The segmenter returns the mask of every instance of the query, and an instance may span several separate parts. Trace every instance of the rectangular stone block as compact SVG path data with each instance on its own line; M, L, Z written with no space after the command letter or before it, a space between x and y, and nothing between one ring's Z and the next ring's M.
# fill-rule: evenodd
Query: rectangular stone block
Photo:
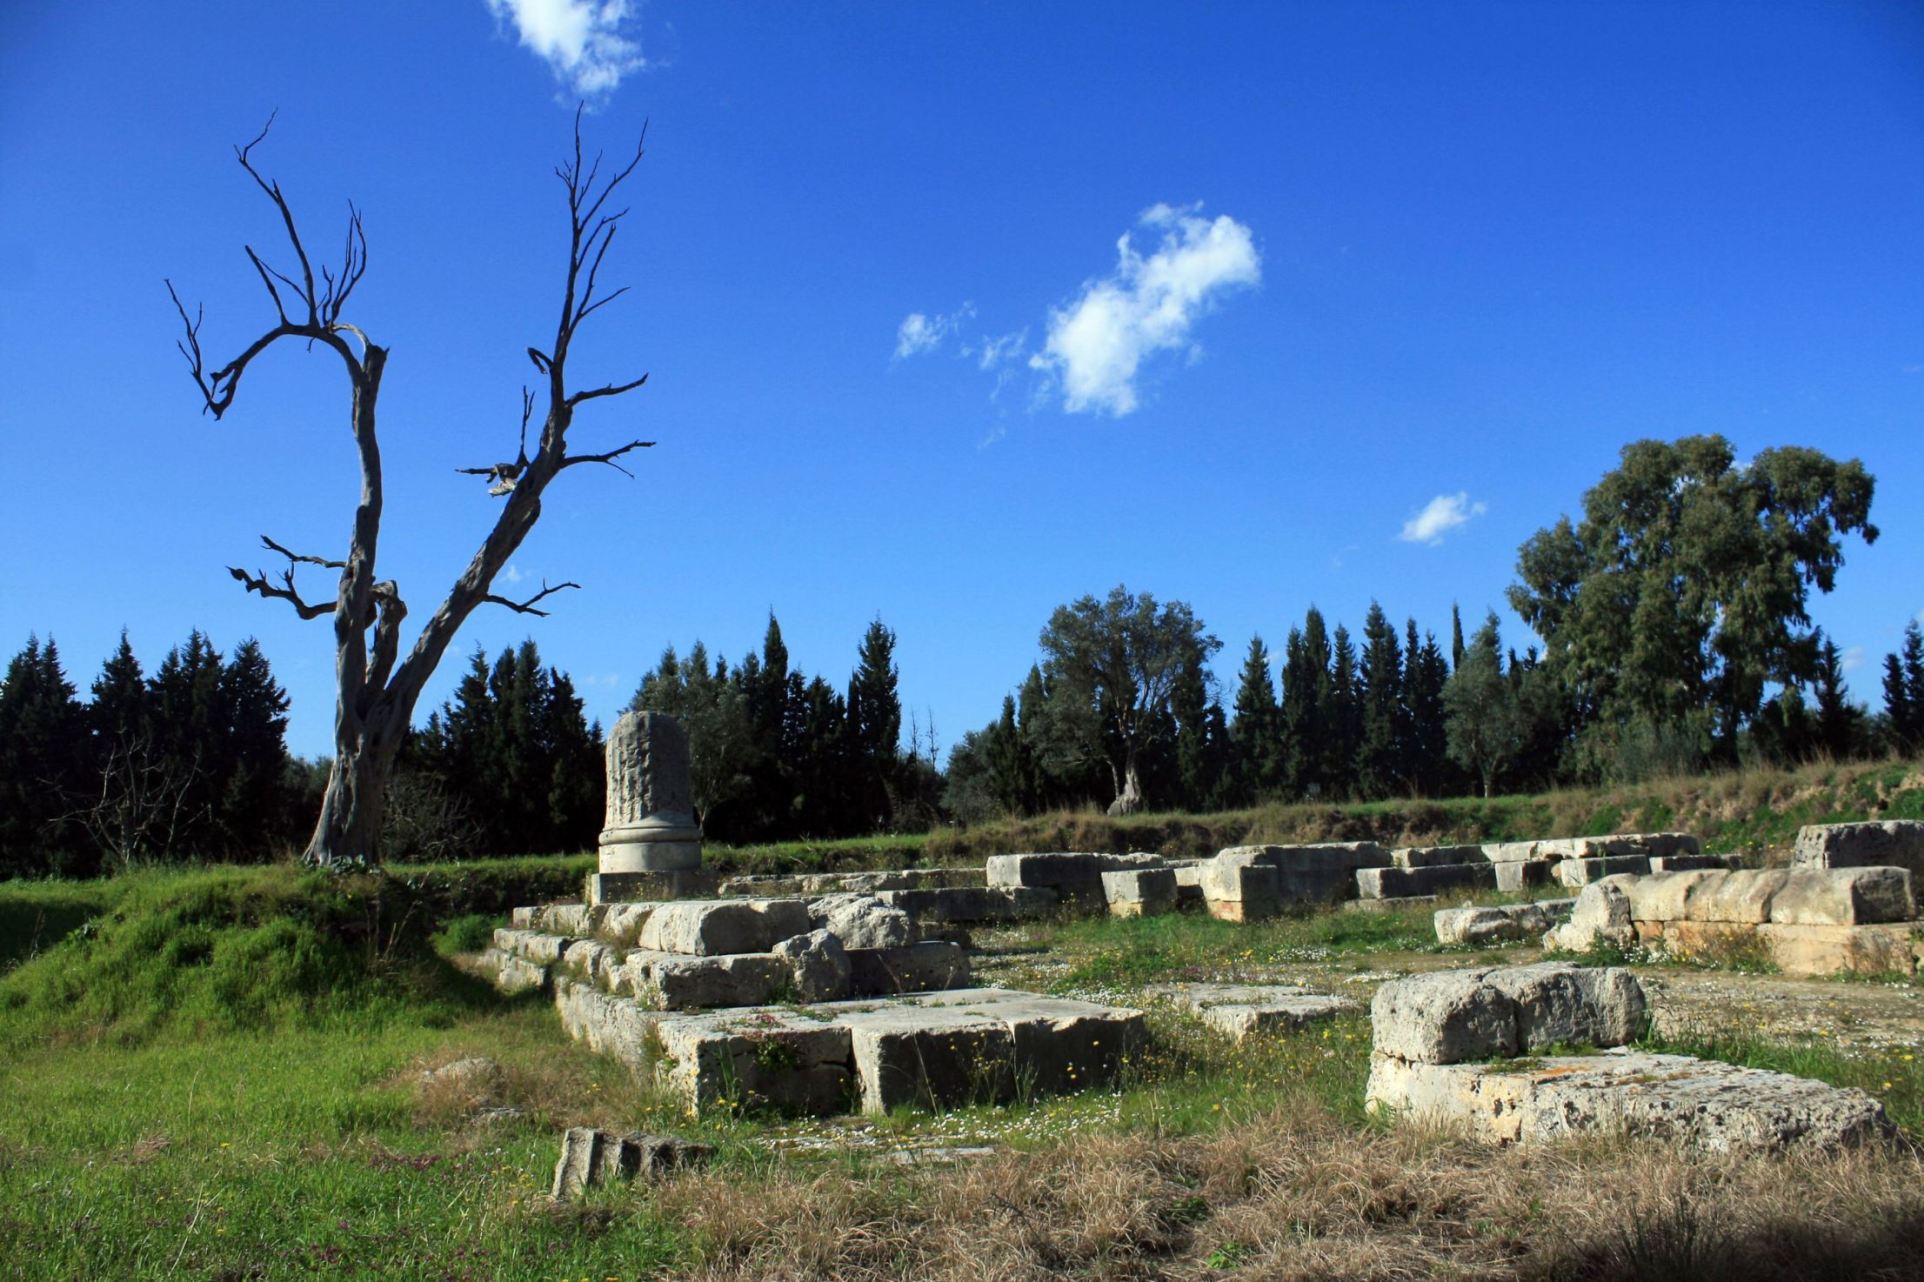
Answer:
M813 1114L845 1112L856 1093L851 1072L851 1036L849 1028L780 1010L762 1009L703 1016L661 1018L654 1031L668 1070L668 1085L697 1113L719 1105Z
M1161 857L1147 854L1120 855L1094 852L1048 852L990 856L986 862L987 882L992 887L1039 887L1056 891L1065 906L1099 913L1105 908L1100 876L1104 871L1161 866Z
M1135 917L1162 914L1175 911L1177 899L1176 873L1172 868L1104 872L1102 876L1104 894L1110 914L1117 917Z
M699 956L765 952L781 940L808 933L813 927L807 901L800 899L765 899L757 900L699 900L664 903L654 909L639 930L636 942L641 948Z
M844 1013L838 1021L848 1032L862 1113L883 1114L898 1106L945 1108L1008 1100L1015 1091L1015 1038L1007 1023L984 1015L913 1007L889 1007Z
M1258 856L1227 850L1204 864L1200 880L1205 904L1210 914L1220 919L1234 921L1253 921L1277 915L1282 910L1280 875L1274 865L1256 861Z
M1770 920L1773 900L1786 884L1788 873L1780 870L1712 871L1676 874L1675 878L1687 878L1689 887L1682 912L1661 917L1641 907L1634 884L1625 886L1632 899L1633 916L1639 919L1739 923L1753 925Z
M1909 975L1919 971L1919 944L1908 923L1854 926L1765 924L1753 928L1781 972L1795 976L1820 976L1840 974Z
M966 950L951 941L926 940L904 947L846 950L850 966L850 991L856 995L871 996L946 990L962 987L969 982L970 967Z
M637 901L670 901L716 894L720 878L713 872L703 869L599 873L588 874L585 884L585 896L588 902L598 904Z
M1486 861L1473 864L1443 864L1412 867L1362 868L1353 873L1358 893L1362 898L1377 899L1431 895L1453 890L1483 888L1494 888L1496 880L1495 867Z
M663 1016L639 1005L633 1000L604 993L592 985L559 976L554 981L554 1002L565 1031L597 1052L609 1055L637 1073L652 1072L655 1061L654 1029Z
M793 986L793 971L787 959L766 952L699 956L638 950L629 953L624 966L626 983L638 1002L665 1010L701 1010L726 1007L759 1006L787 998Z
M903 909L920 924L949 925L997 924L1044 918L1056 912L1061 902L1056 890L1042 887L992 887L982 886L882 890L873 893L882 902Z
M1640 854L1615 854L1604 856L1586 856L1560 859L1552 865L1552 877L1562 885L1577 888L1611 875L1624 874L1647 874L1649 870L1649 858Z
M1575 900L1552 900L1518 905L1476 906L1437 910L1432 917L1439 944L1461 946L1476 946L1512 940L1536 939L1569 916Z
M1451 845L1441 846L1397 848L1390 852L1393 865L1399 868L1416 868L1443 865L1485 863L1489 861L1481 845Z
M1584 1134L1621 1135L1655 1139L1713 1153L1825 1151L1887 1141L1896 1136L1881 1104L1867 1094L1793 1076L1673 1055L1615 1049L1601 1055L1522 1061L1514 1069L1501 1063L1426 1064L1376 1056L1366 1091L1369 1110L1391 1109L1401 1118L1459 1127L1474 1138L1495 1143L1554 1141Z
M1773 924L1849 926L1908 921L1915 916L1911 873L1904 868L1878 866L1839 868L1797 868L1784 875L1784 883L1771 900L1769 919Z
M1796 866L1835 868L1878 866L1902 867L1918 878L1924 878L1924 821L1897 820L1893 821L1816 825L1808 825L1799 830L1793 854L1793 862Z
M1650 859L1650 869L1652 873L1706 870L1729 870L1732 866L1731 857L1726 855L1708 854L1653 855Z
M1549 884L1551 864L1540 861L1505 860L1491 862L1497 889L1505 893L1521 893L1527 890Z
M547 968L500 949L491 947L478 955L474 962L476 972L487 979L498 991L510 996L541 989L548 981Z

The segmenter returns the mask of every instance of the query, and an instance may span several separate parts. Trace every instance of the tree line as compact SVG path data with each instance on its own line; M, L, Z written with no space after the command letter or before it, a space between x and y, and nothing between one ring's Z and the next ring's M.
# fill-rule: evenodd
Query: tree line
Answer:
M1584 495L1581 520L1564 518L1524 543L1509 601L1542 641L1519 652L1505 645L1493 612L1468 637L1454 608L1447 640L1372 603L1358 635L1311 606L1277 653L1252 636L1228 697L1209 666L1222 647L1189 605L1119 588L1057 608L1038 635L1038 658L991 724L965 735L942 770L933 725L904 724L893 631L876 618L864 631L845 685L794 668L772 612L761 648L732 664L697 641L685 655L666 649L629 703L677 715L690 730L695 799L710 836L731 842L856 835L1108 801L1115 808L1217 809L1273 800L1438 796L1633 779L1733 762L1783 762L1924 751L1924 634L1913 620L1882 667L1883 709L1874 713L1847 698L1843 654L1808 618L1808 591L1830 591L1850 533L1874 541L1869 473L1806 449L1767 450L1740 464L1722 437L1627 445L1620 466ZM83 700L63 671L56 644L31 637L0 681L0 875L89 872L148 859L266 859L299 840L317 806L328 766L291 759L284 745L287 698L252 639L225 657L197 630L146 675L125 634ZM380 844L387 859L591 849L603 815L602 737L567 674L543 664L532 640L490 659L478 648L452 697L406 738L389 791Z

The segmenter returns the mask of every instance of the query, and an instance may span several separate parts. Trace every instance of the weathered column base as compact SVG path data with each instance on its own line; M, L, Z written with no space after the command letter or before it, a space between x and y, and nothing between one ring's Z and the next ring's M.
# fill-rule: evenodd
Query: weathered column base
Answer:
M584 888L584 899L590 904L660 901L708 897L718 893L719 874L700 868L647 870L628 872L598 872L587 875Z

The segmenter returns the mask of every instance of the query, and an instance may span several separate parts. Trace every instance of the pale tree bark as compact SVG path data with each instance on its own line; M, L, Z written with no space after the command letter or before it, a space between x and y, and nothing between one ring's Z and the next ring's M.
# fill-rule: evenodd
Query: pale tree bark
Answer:
M368 263L361 216L352 206L341 265L315 270L279 184L261 177L250 156L268 130L235 151L240 164L274 206L299 267L295 276L274 269L249 245L246 252L277 312L277 322L226 365L210 371L202 355L199 311L191 319L168 281L186 335L179 344L208 412L219 418L228 410L250 362L283 338L331 350L343 364L349 387L349 426L360 466L361 489L344 558L334 559L298 553L263 535L263 547L287 562L278 573L229 569L248 591L286 601L303 619L333 619L337 683L333 762L321 811L303 858L310 864L331 867L365 866L379 861L378 838L388 778L424 686L468 616L483 604L545 617L540 601L577 583L548 585L520 602L493 593L493 581L539 519L544 490L564 470L582 464L604 464L628 474L617 460L654 442L634 440L603 453L569 453L567 438L577 408L592 400L620 395L642 386L647 378L570 391L566 371L570 345L584 321L627 289L596 295L598 271L625 211L604 212L608 199L633 172L642 156L641 145L623 167L602 179L599 155L584 166L577 112L572 157L555 169L566 191L570 225L570 251L557 330L550 350L526 349L541 378L540 392L522 389L521 445L515 461L459 471L488 478L490 494L504 500L497 518L408 651L401 655L401 626L409 611L395 582L378 578L376 567L384 496L375 414L388 354L342 314ZM296 569L305 565L339 572L334 599L309 601L296 588ZM538 407L544 407L534 456L527 454L528 433Z

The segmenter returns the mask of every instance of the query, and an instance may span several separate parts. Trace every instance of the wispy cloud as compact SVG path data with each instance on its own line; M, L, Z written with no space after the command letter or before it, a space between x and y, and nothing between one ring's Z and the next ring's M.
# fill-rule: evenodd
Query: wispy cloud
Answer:
M500 573L500 577L506 584L513 585L518 584L528 579L528 575L513 563L508 563Z
M1444 535L1466 524L1470 520L1486 513L1487 505L1480 501L1472 502L1466 491L1452 495L1438 495L1417 513L1406 521L1398 537L1403 541L1433 545L1440 544Z
M1138 408L1137 377L1144 359L1160 351L1189 347L1192 360L1198 354L1189 337L1193 326L1227 291L1260 282L1260 258L1249 227L1225 215L1205 220L1196 205L1181 208L1159 203L1141 214L1138 227L1160 235L1155 249L1145 256L1135 248L1133 230L1117 240L1118 264L1112 275L1087 282L1069 305L1051 310L1047 339L1028 364L1058 382L1065 411L1126 415Z
M1844 650L1841 657L1841 667L1846 674L1863 666L1868 656L1865 647L1858 645L1853 645Z
M894 359L900 360L935 351L969 319L974 316L974 305L965 301L954 313L929 315L921 312L912 312L903 320L898 328Z
M648 67L632 24L639 7L626 0L484 0L499 23L513 25L521 45L547 62L555 77L571 97L593 101L607 98L628 74Z

